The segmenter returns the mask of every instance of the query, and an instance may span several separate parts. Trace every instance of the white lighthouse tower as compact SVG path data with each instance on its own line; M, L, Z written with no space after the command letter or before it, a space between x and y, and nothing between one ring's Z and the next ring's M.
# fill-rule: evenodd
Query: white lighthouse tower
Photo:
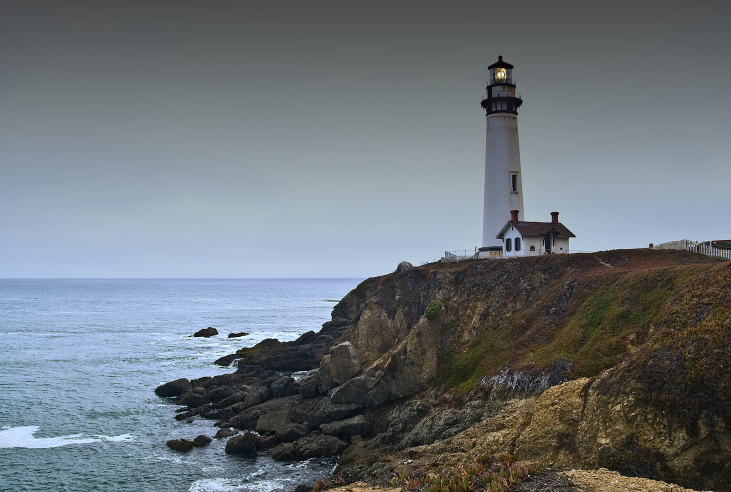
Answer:
M522 105L522 100L516 93L516 87L512 77L513 65L504 62L501 55L498 61L488 67L489 77L485 99L480 103L486 112L487 123L486 138L483 232L481 251L501 251L503 242L495 237L508 220L511 220L511 211L518 210L518 220L523 220L523 206L522 185L517 116L517 109Z

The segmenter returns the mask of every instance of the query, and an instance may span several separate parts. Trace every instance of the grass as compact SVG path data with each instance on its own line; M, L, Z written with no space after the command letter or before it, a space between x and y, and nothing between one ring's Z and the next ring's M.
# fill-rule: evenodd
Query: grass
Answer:
M442 309L443 306L441 302L433 300L426 307L424 315L430 320L434 319Z
M436 474L427 472L423 469L406 472L393 479L390 483L395 486L401 486L402 491L435 492L503 492L518 484L530 475L545 468L552 463L547 462L524 464L512 464L508 462L488 464L482 461L473 465L453 468L444 470Z
M656 335L632 355L628 363L600 388L605 392L620 393L629 381L643 402L656 408L664 413L672 430L673 425L681 427L692 436L698 435L701 423L714 430L721 422L726 426L731 424L731 265L725 264L697 275L667 301L668 311L656 327Z
M450 318L446 326L442 326L443 342L440 357L440 383L444 389L456 388L464 392L471 391L483 377L496 374L503 368L536 367L540 370L548 370L556 360L565 359L573 363L573 377L592 377L615 365L648 340L654 327L661 325L669 314L669 302L677 293L715 265L702 259L696 264L684 264L686 257L673 264L671 255L658 256L662 261L653 263L654 256L645 252L630 252L613 259L604 254L606 260L620 266L611 268L583 259L591 268L556 268L556 261L571 261L554 259L510 264L512 269L503 281L490 289L486 287L485 304L492 302L488 309L480 306L478 313L465 312L462 306L445 301ZM691 372L707 371L704 366L688 367ZM474 336L463 336L467 327ZM474 294L469 302L477 304ZM502 299L498 304L493 300L498 296ZM487 316L479 316L479 312L489 312Z

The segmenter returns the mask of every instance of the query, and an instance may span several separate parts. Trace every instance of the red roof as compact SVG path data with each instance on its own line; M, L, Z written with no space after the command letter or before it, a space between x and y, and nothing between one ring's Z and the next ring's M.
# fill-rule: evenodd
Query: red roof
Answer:
M516 229L524 236L533 236L545 234L555 228L558 237L577 237L561 223L543 222L508 221L504 227L500 231L496 238L502 239L503 232L508 225L512 225Z

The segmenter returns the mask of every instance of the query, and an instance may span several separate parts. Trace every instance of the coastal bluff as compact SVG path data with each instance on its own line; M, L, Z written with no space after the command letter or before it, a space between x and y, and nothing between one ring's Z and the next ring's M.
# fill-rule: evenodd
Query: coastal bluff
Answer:
M340 455L337 473L348 481L373 480L418 469L435 470L487 460L550 461L563 468L608 469L627 475L662 480L695 489L731 490L731 263L688 252L644 249L533 257L520 259L428 264L365 280L341 300L319 332L309 332L292 342L267 340L215 361L223 365L236 364L236 372L193 380L178 380L158 388L158 393L179 403L178 419L215 418L216 426L241 432L276 459L293 460Z

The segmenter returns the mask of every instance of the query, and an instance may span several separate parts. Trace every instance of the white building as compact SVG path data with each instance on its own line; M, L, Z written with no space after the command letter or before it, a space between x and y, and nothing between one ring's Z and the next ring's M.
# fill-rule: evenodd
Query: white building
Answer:
M529 256L535 256L554 253L569 253L569 239L576 236L558 221L559 212L551 212L552 222L534 222L518 221L518 210L511 210L511 220L504 225L495 238L502 242L502 258Z
M523 213L522 181L517 119L517 110L522 104L522 100L516 93L516 87L512 75L513 65L504 62L501 55L497 62L489 66L489 77L486 94L481 104L486 113L487 122L486 129L485 175L484 192L483 229L482 247L480 249L480 257L499 256L502 245L495 237L495 233L502 227L506 218L506 210L517 210L520 218Z

